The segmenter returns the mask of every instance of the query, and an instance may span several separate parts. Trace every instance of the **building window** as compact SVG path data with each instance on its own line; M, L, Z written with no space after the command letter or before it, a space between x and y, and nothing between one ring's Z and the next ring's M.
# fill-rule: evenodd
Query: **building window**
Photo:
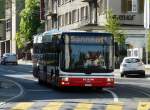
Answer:
M62 15L61 18L62 22L61 20L61 26L65 26L65 15Z
M6 9L7 9L11 8L11 4L10 0L6 0Z
M86 6L85 9L85 16L87 20L88 18L88 12L89 14L88 10L88 6Z
M58 18L58 26L61 27L65 25L65 18L64 20L65 16L66 15L59 15Z
M65 25L68 25L69 23L69 13L66 13L65 16Z
M132 0L132 12L137 12L138 8L138 4L137 0Z
M121 4L121 8L123 13L132 12L139 12L143 10L143 6L144 0L120 0L122 1Z
M132 11L132 0L128 0L127 3L127 7L128 11Z
M137 1L138 0L128 0L127 3L127 7L129 8L127 8L129 12L137 12L137 6L138 8Z
M72 13L72 23L78 22L78 10L73 10Z
M85 19L84 16L84 7L81 7L80 16L81 18L79 19L84 20Z
M127 11L130 12L137 12L138 8L138 4L137 0L127 0Z
M11 20L9 18L6 22L6 31L9 31L11 28Z
M80 19L81 21L84 20L88 19L88 12L89 14L88 10L88 6L84 6L86 7L81 7L80 14Z
M58 16L58 25L60 28L61 24L61 16Z
M69 12L69 24L71 24L71 12Z

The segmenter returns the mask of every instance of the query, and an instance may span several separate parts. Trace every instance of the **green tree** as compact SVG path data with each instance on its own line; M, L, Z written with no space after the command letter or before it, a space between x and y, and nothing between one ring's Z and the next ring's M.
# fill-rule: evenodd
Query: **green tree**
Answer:
M5 0L0 0L0 19L4 19L5 17Z
M115 17L114 16L111 10L110 10L106 12L106 22L105 27L106 31L111 33L115 36L114 37L115 44L117 44L115 48L115 65L116 63L115 67L118 68L120 64L120 63L122 60L124 56L126 56L127 53L125 43L125 37L122 31L120 31L120 25L119 20Z
M107 17L106 18L106 22L105 27L106 31L112 33L114 36L115 43L116 42L119 44L123 44L125 40L125 37L123 33L119 30L120 28L120 24L117 18L115 18L111 10L110 10L106 12Z
M25 46L24 45L25 40L19 32L17 32L16 35L16 42L17 40L16 44L17 42L17 46L20 50L21 49Z
M17 44L18 48L22 48L24 46L25 42L32 41L32 36L38 33L37 32L37 31L41 24L40 23L40 4L39 0L25 0L25 8L21 11L20 15L21 19L19 27L19 31L16 36L17 38Z

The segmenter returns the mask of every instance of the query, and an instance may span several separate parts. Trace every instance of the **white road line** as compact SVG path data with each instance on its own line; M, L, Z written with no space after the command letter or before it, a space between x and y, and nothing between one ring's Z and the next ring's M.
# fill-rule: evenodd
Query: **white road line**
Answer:
M27 91L31 92L29 91L34 92L50 92L54 90L37 90L27 89Z
M149 86L150 86L150 84L146 83L133 82L114 82L117 84L123 84L136 85Z
M18 86L20 90L19 94L4 101L5 102L0 103L0 107L1 106L8 102L9 101L11 101L21 96L22 94L23 96L24 91L23 87L18 83L12 80L6 79L5 77L5 82L6 80L13 83L17 86Z
M146 93L147 92L140 90L142 91L138 91L141 93L149 97L150 97L150 94Z
M108 92L111 93L114 99L114 102L119 102L118 96L112 91L108 89L104 88L106 89L103 89L103 90Z

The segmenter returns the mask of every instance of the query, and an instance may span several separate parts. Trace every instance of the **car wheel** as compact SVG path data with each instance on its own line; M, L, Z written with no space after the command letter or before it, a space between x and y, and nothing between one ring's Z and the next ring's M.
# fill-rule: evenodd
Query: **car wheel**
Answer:
M145 72L141 74L141 77L144 78L146 77Z
M3 65L6 65L6 62L3 62Z

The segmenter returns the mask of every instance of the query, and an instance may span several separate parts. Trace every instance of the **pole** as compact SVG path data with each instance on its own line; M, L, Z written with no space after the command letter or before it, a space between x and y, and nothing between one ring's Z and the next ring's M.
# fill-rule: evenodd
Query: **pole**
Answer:
M147 43L148 37L148 33L150 22L150 1L148 0L144 0L144 21L145 35L145 47L146 57L145 55L146 59L146 64L148 64L148 41Z
M148 41L147 43L148 39L148 29L146 29L145 32L145 46L146 58L146 64L148 64Z

